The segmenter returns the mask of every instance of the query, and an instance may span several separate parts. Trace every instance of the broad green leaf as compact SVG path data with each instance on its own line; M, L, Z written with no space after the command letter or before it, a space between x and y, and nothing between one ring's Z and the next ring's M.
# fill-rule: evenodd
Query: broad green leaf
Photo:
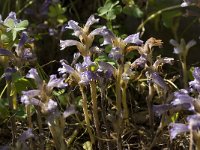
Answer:
M8 34L2 34L1 36L1 40L4 44L9 42L10 40L11 38L12 40L12 35L7 33Z
M13 28L15 27L15 24L13 19L7 19L7 21L3 24L6 26L12 29Z
M23 27L18 27L20 28L15 28L12 30L18 31L16 32L21 31L27 29Z
M12 31L12 36L13 36L12 40L14 41L16 39L17 35L17 31L15 29L13 30Z
M25 29L28 25L29 24L28 20L25 20L21 21L21 22L17 24L15 28L24 28Z
M57 17L57 19L58 23L62 24L67 21L67 18L65 16L61 15Z
M102 16L109 12L112 7L112 2L108 1L107 4L106 2L104 6L99 8L98 10L99 16Z
M137 18L141 18L143 15L144 14L141 10L137 5L134 5L130 6L125 6L123 9L123 13L128 15L133 16Z
M15 88L17 93L21 93L20 92L25 90L29 87L31 87L31 82L30 84L29 80L26 80L28 79L21 77L23 78L20 78L14 82Z
M120 2L118 1L117 1L114 3L113 3L109 0L107 1L106 2L104 6L99 8L98 10L99 16L104 16L106 19L111 20L115 19L117 14L118 14L120 13L122 9L120 5L116 5Z
M107 17L108 20L114 20L116 17L116 15L120 14L122 10L122 7L119 5L117 5L117 6L113 8L113 9L108 12Z

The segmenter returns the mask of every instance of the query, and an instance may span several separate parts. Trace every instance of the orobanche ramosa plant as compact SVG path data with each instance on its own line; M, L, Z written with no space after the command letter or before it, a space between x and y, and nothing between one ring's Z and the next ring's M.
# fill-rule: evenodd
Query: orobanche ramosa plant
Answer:
M35 50L33 45L34 39L30 37L28 31L26 31L28 24L27 20L22 21L16 18L16 13L11 12L5 20L0 17L0 63L4 70L1 79L5 85L0 95L0 100L4 100L8 102L9 113L4 117L10 117L10 129L12 132L12 144L3 147L20 150L23 149L45 149L51 146L58 150L75 149L83 149L87 150L96 149L102 150L106 149L111 150L115 149L119 150L128 149L132 149L128 140L133 136L132 129L137 130L133 114L137 114L136 105L131 101L138 97L137 92L143 94L139 100L146 102L147 112L147 120L146 125L149 130L150 138L144 149L153 149L162 133L169 127L170 143L181 133L185 133L189 132L190 144L190 150L195 147L200 150L200 137L199 133L200 121L200 105L199 101L200 83L200 68L196 66L193 70L193 76L194 80L189 82L186 60L189 49L197 43L193 40L187 44L183 39L179 43L172 39L170 42L174 47L174 53L178 54L182 68L183 85L184 89L180 89L173 83L176 79L176 76L169 76L164 68L174 65L174 58L163 57L154 55L154 51L158 51L163 45L162 40L151 37L145 41L141 40L140 33L131 34L123 38L118 36L111 30L107 27L98 25L99 21L95 15L91 15L88 19L85 25L81 26L78 22L71 20L64 26L65 32L72 32L73 39L66 39L60 40L60 51L68 50L72 47L76 49L73 56L73 60L61 59L56 73L49 76L47 75L37 61ZM181 115L181 111L186 111L190 114L183 123L179 118L185 118ZM23 124L25 129L20 135L17 129L19 124ZM23 117L17 117L18 109L24 113ZM183 6L189 5L189 1L184 1ZM132 87L136 92L128 93ZM131 53L135 53L133 58L128 57ZM76 146L76 141L80 141L81 145Z

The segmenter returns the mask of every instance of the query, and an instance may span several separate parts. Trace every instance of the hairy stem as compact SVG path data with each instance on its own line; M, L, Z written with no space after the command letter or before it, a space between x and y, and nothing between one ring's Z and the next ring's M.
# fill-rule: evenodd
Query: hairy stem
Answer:
M92 130L90 124L89 116L87 104L87 99L86 95L84 91L84 86L80 84L80 89L82 96L82 103L84 115L87 129L90 137L91 143L94 144L95 142L94 136L92 132Z
M97 93L96 89L97 85L96 85L95 81L91 81L90 84L91 96L92 100L92 104L93 114L94 124L96 129L97 135L100 139L101 137L101 135L100 126L98 113L97 98ZM99 149L102 149L102 143L99 139L98 144Z
M147 104L149 116L149 122L151 130L153 131L153 127L154 121L153 114L152 105L152 101L154 94L154 88L152 84L150 82L148 88L149 86L149 94L147 98Z
M122 146L121 133L122 124L120 123L122 123L121 118L122 120L121 115L121 109L122 111L121 105L122 101L121 90L121 77L123 69L123 67L124 66L120 65L117 71L116 86L116 101L117 115L118 119L117 124L118 128L117 129L117 146L118 150L122 150Z
M188 83L187 68L186 62L186 58L184 58L182 62L181 60L182 69L183 73L183 80L184 88L187 88L188 87L187 83Z
M106 109L107 107L105 101L106 95L105 91L106 93L105 89L106 90L105 86L102 85L100 89L101 97L101 103L102 115L102 119L105 126L106 132L107 139L108 138L110 138L110 129L106 120ZM111 150L111 146L109 142L107 142L107 150Z
M33 127L32 123L31 110L31 105L27 105L26 107L27 119L29 128L32 129ZM32 138L29 139L30 143L30 149L33 149L33 143Z
M42 122L41 113L39 107L36 107L37 115L37 119L39 128L39 132L40 136L39 137L41 141L40 144L40 149L43 150L44 150L44 142L43 135L44 137L43 133L44 134L42 126Z
M125 82L123 87L122 85L122 103L124 111L124 116L125 124L128 125L129 125L129 113L127 104L126 93L127 85Z

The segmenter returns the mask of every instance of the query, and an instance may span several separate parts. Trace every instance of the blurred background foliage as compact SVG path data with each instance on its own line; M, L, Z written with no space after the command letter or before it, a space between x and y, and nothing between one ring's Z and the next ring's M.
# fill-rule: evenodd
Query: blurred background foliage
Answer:
M162 49L155 53L158 55L171 56L176 57L173 53L173 48L169 43L170 38L179 41L182 37L187 41L194 39L199 43L200 29L199 31L200 25L199 21L200 14L200 10L197 4L193 6L183 8L181 6L182 0L14 0L0 0L0 13L4 20L11 10L17 13L17 18L30 21L27 30L29 35L33 37L35 41L33 46L37 54L38 60L40 65L45 65L44 68L49 74L54 73L55 67L57 68L58 62L61 58L66 58L70 61L72 59L72 55L76 50L70 47L70 50L60 51L59 44L59 40L62 39L72 38L69 29L67 32L64 28L68 21L72 19L78 22L82 25L91 14L95 14L101 18L101 24L106 25L119 36L125 37L126 36L137 32L141 32L141 37L144 41L150 37L160 38L165 43ZM200 47L198 43L189 53L188 62L189 65L199 65L200 55L199 51Z

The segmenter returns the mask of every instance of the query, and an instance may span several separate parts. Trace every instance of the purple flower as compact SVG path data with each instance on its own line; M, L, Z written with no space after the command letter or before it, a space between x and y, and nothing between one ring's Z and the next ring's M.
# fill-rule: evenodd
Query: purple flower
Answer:
M29 61L33 61L37 59L35 55L30 48L25 48L23 51L23 53L21 57L22 57L22 59Z
M36 98L30 98L26 95L22 95L21 100L22 103L26 105L32 105L37 106L41 106L42 104L40 100Z
M194 80L190 82L189 83L190 87L193 89L198 91L199 93L200 91L200 68L199 67L195 67L193 73Z
M27 32L23 31L25 32L22 32L21 38L18 45L18 49L21 49L28 40L28 37Z
M24 96L24 100L33 98L34 97L40 95L40 90L30 90L28 91L22 91L22 94L26 96L25 98ZM21 98L21 100L22 100L22 99Z
M4 49L0 48L0 56L11 56L9 57L13 56L13 53L11 51Z
M60 88L63 88L67 86L67 83L64 83L64 80L66 79L62 78L57 78L56 75L51 75L50 78L49 83L48 81L47 87L51 92L54 87Z
M200 92L200 85L199 81L195 79L194 81L190 81L189 84L192 89L193 90L197 90L195 91Z
M25 76L28 78L34 79L36 82L38 86L41 86L42 82L41 78L40 78L38 73L36 69L32 68L27 72L29 73Z
M116 38L114 34L108 29L105 27L104 27L102 31L101 29L101 33L100 31L99 35L102 35L104 39L103 44L102 42L101 46L106 45L112 44L114 39Z
M154 68L159 68L157 67L161 66L165 64L168 64L173 65L174 61L174 58L169 58L167 57L161 58L159 56L153 65Z
M85 62L82 63L84 64L79 63L75 64L75 69L74 69L70 66L65 64L65 63L63 60L62 63L63 67L58 69L59 72L63 74L66 73L70 73L71 77L72 75L76 81L77 82L81 84L88 84L92 79L96 79L97 77L95 73L95 72L89 70L89 67L91 67L87 65L91 65L90 59L89 57L85 57Z
M168 90L168 87L164 80L162 79L160 75L156 72L147 71L146 74L147 77L151 77L150 78L153 82L154 83L160 87L165 90Z
M76 113L76 110L74 106L71 106L67 108L66 109L63 114L63 117L66 118L70 116L71 115Z
M97 73L98 73L100 78L105 77L107 79L109 79L114 73L115 75L115 70L116 70L112 65L106 62L101 61L97 63L100 65L98 65L99 67L97 71Z
M188 104L191 106L188 108L188 110L193 111L194 111L193 98L189 96L187 91L183 89L183 90L178 91L174 93L174 100L170 103L174 106L186 104Z
M73 36L74 35L78 37L80 36L82 32L82 28L78 26L78 23L72 20L71 20L69 21L68 22L68 26L64 27L67 29L71 29L74 30Z
M180 123L172 123L168 126L172 127L170 129L170 135L171 139L174 139L177 135L181 133L188 132L189 130L188 126L184 124Z
M95 63L91 61L91 57L89 56L84 56L83 58L84 60L82 64L82 66L87 68L88 67L93 64Z
M142 55L134 61L131 65L132 68L136 68L141 67L139 68L144 68L147 61L147 56L146 55Z
M119 47L115 47L113 48L112 48L109 54L109 57L114 59L117 60L121 58L122 58L122 56L121 49Z
M200 68L199 67L195 67L193 72L193 76L199 83L200 81Z
M94 15L91 15L88 19L84 27L84 31L85 29L87 33L88 29L89 31L90 26L94 24L94 23L98 23L99 21L99 19L95 19Z
M67 47L73 46L77 46L77 48L81 51L83 51L84 47L84 45L78 41L74 40L60 40L60 45L61 49L59 50L62 50L66 48Z
M91 15L88 19L84 27L82 29L78 24L78 22L72 20L68 21L68 26L65 27L65 28L74 30L73 36L74 35L78 37L83 34L88 32L89 29L91 25L93 25L95 23L99 22L99 19L95 19L94 16L95 15Z
M160 105L153 105L153 111L160 116L161 115L166 112L172 108L170 104L164 104Z
M174 53L177 54L187 54L188 50L195 45L196 45L196 41L192 40L190 41L186 44L184 39L181 39L180 44L176 41L173 39L171 39L170 42L170 44L174 46Z
M67 73L71 74L72 73L76 71L70 66L65 63L64 60L60 60L60 62L63 67L58 69L58 72L62 74Z
M16 24L19 22L16 18L16 13L14 12L10 12L6 19L4 20L4 24L7 24L10 19L13 20L15 24L14 23L14 27L15 25Z
M31 128L28 128L27 130L23 132L19 138L19 141L24 142L26 142L24 141L30 138L34 137L34 135Z
M6 80L11 80L12 78L13 72L14 74L17 70L14 68L9 67L7 68L6 68L2 77L5 77Z
M46 103L44 103L43 110L46 112L50 113L54 112L57 108L57 104L58 106L57 102L56 102L51 99L48 99L50 100Z
M125 44L126 43L130 43L134 44L139 45L143 44L143 41L139 39L139 33L137 33L135 34L129 35L128 37L124 39Z
M81 81L80 79L79 84L88 84L92 79L96 79L97 77L95 73L91 71L85 71L81 73L80 72L80 77Z
M190 130L198 130L200 127L200 115L198 114L194 114L196 115L191 115L187 117L187 122L188 120Z

